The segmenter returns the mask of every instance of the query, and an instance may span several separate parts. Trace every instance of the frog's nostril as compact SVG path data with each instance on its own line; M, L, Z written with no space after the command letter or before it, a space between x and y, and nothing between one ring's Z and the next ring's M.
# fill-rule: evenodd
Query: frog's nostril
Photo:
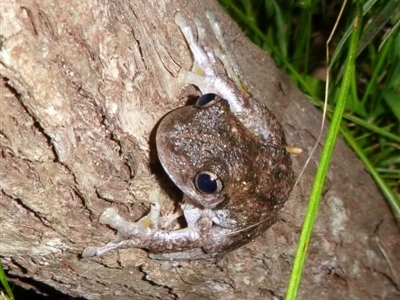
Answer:
M221 192L223 188L223 185L221 179L215 173L208 171L200 171L195 175L194 182L196 189L200 192L204 194L216 194Z

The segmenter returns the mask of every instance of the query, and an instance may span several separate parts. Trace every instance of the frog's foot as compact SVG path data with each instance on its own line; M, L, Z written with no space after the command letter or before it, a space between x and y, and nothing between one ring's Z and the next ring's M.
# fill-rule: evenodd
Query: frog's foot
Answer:
M180 28L188 44L193 56L194 62L192 71L180 71L180 77L185 83L197 86L203 94L210 93L218 94L229 102L231 109L234 113L242 111L243 105L243 99L240 95L243 89L241 85L237 86L229 80L226 75L217 74L217 61L216 56L220 59L224 66L228 75L236 78L235 83L240 81L237 76L234 76L235 72L230 66L228 54L224 54L218 47L211 48L201 45L204 41L206 32L200 21L196 18L194 21L197 30L198 40L194 37L193 32L187 19L183 16L182 12L177 12L175 16L175 22ZM212 26L214 35L216 31L219 36L217 39L223 39L221 30L210 13L209 21L213 20Z
M97 247L88 247L82 252L82 257L100 256L111 250L127 248L140 248L147 249L153 252L161 253L196 248L202 245L209 235L211 231L212 223L212 210L202 209L188 205L187 212L183 212L187 218L188 227L182 229L169 231L163 230L166 222L170 222L180 215L175 214L163 217L160 216L160 205L156 202L151 204L151 210L147 215L136 222L130 222L123 219L114 208L109 208L100 216L99 221L102 224L108 225L117 231L117 235L115 240L103 246Z
M242 77L242 72L236 61L232 55L231 56L231 51L228 47L225 39L219 22L215 18L214 14L210 11L206 11L206 15L208 19L215 36L221 48L217 47L214 47L214 53L222 63L230 79L234 81L236 85L243 93L247 94L248 90L244 81Z
M214 66L216 64L216 60L214 55L211 50L207 50L198 43L195 38L190 25L187 20L184 16L182 12L177 12L175 15L175 23L180 27L181 31L185 38L188 44L193 55L194 61L193 69L192 71L194 79L198 79L194 75L201 77L203 76L203 74L212 78L216 78L217 76ZM204 38L205 32L204 28L199 21L196 21L197 29L198 36L199 40Z
M160 210L160 206L152 203L150 213L138 221L133 223L125 220L120 216L114 208L109 208L103 212L99 219L100 224L108 225L117 231L116 239L112 242L100 247L88 247L82 252L82 257L100 256L109 251L114 249L125 248L131 248L140 247L147 248L150 242L152 234L152 227L157 227Z

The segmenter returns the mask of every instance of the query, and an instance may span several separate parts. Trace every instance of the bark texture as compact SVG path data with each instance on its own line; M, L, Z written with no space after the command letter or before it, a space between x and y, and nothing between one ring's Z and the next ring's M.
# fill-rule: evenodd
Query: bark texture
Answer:
M136 220L147 212L150 191L161 186L163 194L163 212L172 212L180 196L165 175L157 161L154 148L154 129L162 116L172 109L185 105L189 95L199 95L193 87L183 87L177 79L179 69L191 69L192 58L183 37L173 18L178 9L190 16L197 15L206 25L205 9L213 10L233 44L234 53L255 98L264 101L284 126L289 144L303 148L303 154L293 158L295 173L299 173L316 139L321 118L320 114L275 66L268 55L252 44L214 1L118 1L68 1L8 0L0 5L1 30L0 67L1 80L0 117L0 257L4 267L17 283L29 277L31 282L54 288L67 295L92 299L271 299L284 296L317 162L314 158L306 173L286 204L279 222L252 243L216 261L194 261L177 266L148 259L145 251L138 249L115 251L101 258L80 259L79 255L86 246L103 244L115 238L115 232L98 223L98 217L107 207L114 206L129 219ZM360 162L341 139L337 144L311 245L298 299L399 299L400 235L384 200Z

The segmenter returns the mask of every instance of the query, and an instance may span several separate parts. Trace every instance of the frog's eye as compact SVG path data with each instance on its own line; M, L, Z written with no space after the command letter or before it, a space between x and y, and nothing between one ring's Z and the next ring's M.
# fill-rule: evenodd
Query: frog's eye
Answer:
M215 173L208 171L201 171L196 174L194 178L194 182L196 189L200 192L204 194L216 194L221 192L223 188L223 185L221 179Z
M194 106L197 108L205 108L209 107L222 100L223 99L219 96L213 93L209 93L205 94L200 97L199 98Z

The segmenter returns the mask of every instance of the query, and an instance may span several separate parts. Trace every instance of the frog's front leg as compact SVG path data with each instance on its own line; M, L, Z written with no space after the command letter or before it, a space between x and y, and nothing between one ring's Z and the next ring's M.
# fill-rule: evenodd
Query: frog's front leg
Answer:
M160 205L157 203L152 203L150 213L136 222L130 222L125 220L112 208L107 209L99 218L99 223L108 225L117 231L117 236L114 241L100 247L88 247L82 252L82 257L100 256L111 250L127 248L138 248L147 249L154 253L177 252L198 247L204 244L204 241L208 239L211 233L212 221L212 210L202 208L187 198L183 206L183 213L187 223L187 227L182 229L169 231L161 229L164 225L170 221L172 216L160 217ZM176 259L190 259L190 257L183 256Z
M242 98L238 96L238 88L224 76L218 75L216 66L218 62L214 50L217 49L218 58L223 56L222 51L218 48L212 49L201 44L205 39L205 30L200 21L196 18L194 21L198 36L197 41L188 21L181 11L175 14L175 23L180 27L181 31L185 38L192 53L194 61L192 71L186 71L182 70L180 76L183 81L188 84L192 84L198 87L203 94L212 93L218 94L229 102L232 111L237 112L241 112L244 105L244 102ZM229 75L234 73L229 66L223 66Z
M196 17L192 25L197 30L198 38L196 39L189 22L181 12L176 13L175 18L175 22L180 28L192 53L194 61L192 71L181 71L180 77L187 84L191 84L197 86L203 94L211 93L216 94L229 102L230 109L249 131L260 137L263 143L269 146L278 146L282 144L282 130L280 124L263 103L253 99L243 81L240 69L226 43L220 25L211 12L207 11L206 15L214 36L217 41L217 46L210 47L202 45L206 40L205 35L206 31L201 23ZM217 74L218 66L222 66L226 72L221 74Z

